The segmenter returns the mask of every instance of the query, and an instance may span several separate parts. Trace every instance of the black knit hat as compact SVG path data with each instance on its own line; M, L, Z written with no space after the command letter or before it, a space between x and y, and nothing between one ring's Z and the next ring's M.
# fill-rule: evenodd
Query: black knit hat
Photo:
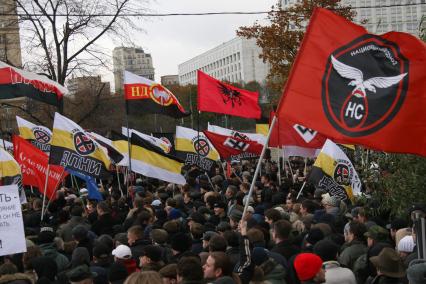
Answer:
M127 278L128 274L126 267L122 263L118 262L115 262L109 267L108 272L108 280L112 283L115 281L120 281L122 282Z
M336 260L338 251L339 251L339 246L332 241L327 239L326 239L318 241L314 246L313 250L313 254L314 253L321 257L321 258L325 263L325 261L329 261Z
M176 233L171 239L171 246L173 250L180 252L184 252L190 250L192 245L192 239L187 234L183 233Z
M161 261L162 257L163 251L161 247L156 245L149 245L144 247L143 255L151 259L151 261L156 262Z

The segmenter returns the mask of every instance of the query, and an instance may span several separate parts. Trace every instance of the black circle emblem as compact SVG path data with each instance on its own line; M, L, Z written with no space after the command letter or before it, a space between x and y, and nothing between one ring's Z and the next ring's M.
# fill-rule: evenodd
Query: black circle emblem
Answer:
M200 139L196 139L193 143L195 151L200 155L204 157L205 157L209 154L210 150L210 148L209 144L207 140L203 138L198 138Z
M92 140L82 132L77 132L75 133L74 134L74 143L76 151L81 155L88 155L94 152L95 150L95 146Z
M376 132L392 121L404 102L408 87L409 77L409 62L400 52L396 44L374 35L365 35L341 47L332 53L328 60L322 83L322 105L327 118L336 130L347 136L354 137L362 137Z
M351 181L350 175L350 171L348 165L340 163L335 167L334 174L334 179L338 184L343 185L349 185Z
M35 138L36 141L42 144L47 144L49 143L51 139L51 135L47 131L43 129L38 128L33 130L33 134Z

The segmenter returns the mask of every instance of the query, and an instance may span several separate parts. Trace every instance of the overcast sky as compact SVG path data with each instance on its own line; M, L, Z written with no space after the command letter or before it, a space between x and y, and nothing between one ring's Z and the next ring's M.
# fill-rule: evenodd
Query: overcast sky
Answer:
M178 64L183 62L235 37L235 32L238 27L252 24L257 20L265 20L266 14L260 15L226 15L204 16L178 16L157 18L153 18L141 23L146 32L145 34L138 34L135 42L145 50L145 52L151 53L155 70L155 76L158 83L162 75L177 74L177 68ZM241 11L266 11L270 9L272 5L276 4L277 0L157 0L151 3L150 8L154 13L175 13ZM113 74L104 72L103 75L104 80L113 81Z

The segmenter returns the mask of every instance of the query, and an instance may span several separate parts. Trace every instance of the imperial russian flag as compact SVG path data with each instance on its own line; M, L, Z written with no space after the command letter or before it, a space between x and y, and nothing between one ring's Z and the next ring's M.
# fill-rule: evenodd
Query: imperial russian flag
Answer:
M359 144L372 148L390 152L412 153L426 156L426 141L425 137L426 118L426 45L419 39L406 33L392 32L381 35L370 34L363 28L325 9L317 8L312 16L303 41L284 90L277 112L277 118L287 120L315 130L338 143Z
M127 106L127 112L130 114L145 114L149 113L166 115L178 119L190 115L190 112L186 112L176 97L165 87L150 80L127 71L124 71L124 89Z
M237 88L231 85L223 83L220 81L198 70L198 110L203 111L226 114L236 116L259 119L261 116L261 110L258 101L259 94L257 92L253 92Z

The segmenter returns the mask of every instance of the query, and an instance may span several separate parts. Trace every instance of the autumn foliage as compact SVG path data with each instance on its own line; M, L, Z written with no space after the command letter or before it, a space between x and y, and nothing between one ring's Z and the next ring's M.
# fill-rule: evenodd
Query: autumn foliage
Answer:
M268 13L267 20L271 23L268 25L262 25L256 22L251 26L241 27L237 32L238 35L246 38L255 38L258 44L262 49L261 57L265 62L269 62L271 66L269 77L270 85L278 92L282 87L289 74L292 65L305 32L305 28L312 14L315 7L320 7L330 9L336 13L350 20L356 15L350 6L343 6L340 0L303 0L285 9L282 8L281 1L275 6L272 7L271 12Z

